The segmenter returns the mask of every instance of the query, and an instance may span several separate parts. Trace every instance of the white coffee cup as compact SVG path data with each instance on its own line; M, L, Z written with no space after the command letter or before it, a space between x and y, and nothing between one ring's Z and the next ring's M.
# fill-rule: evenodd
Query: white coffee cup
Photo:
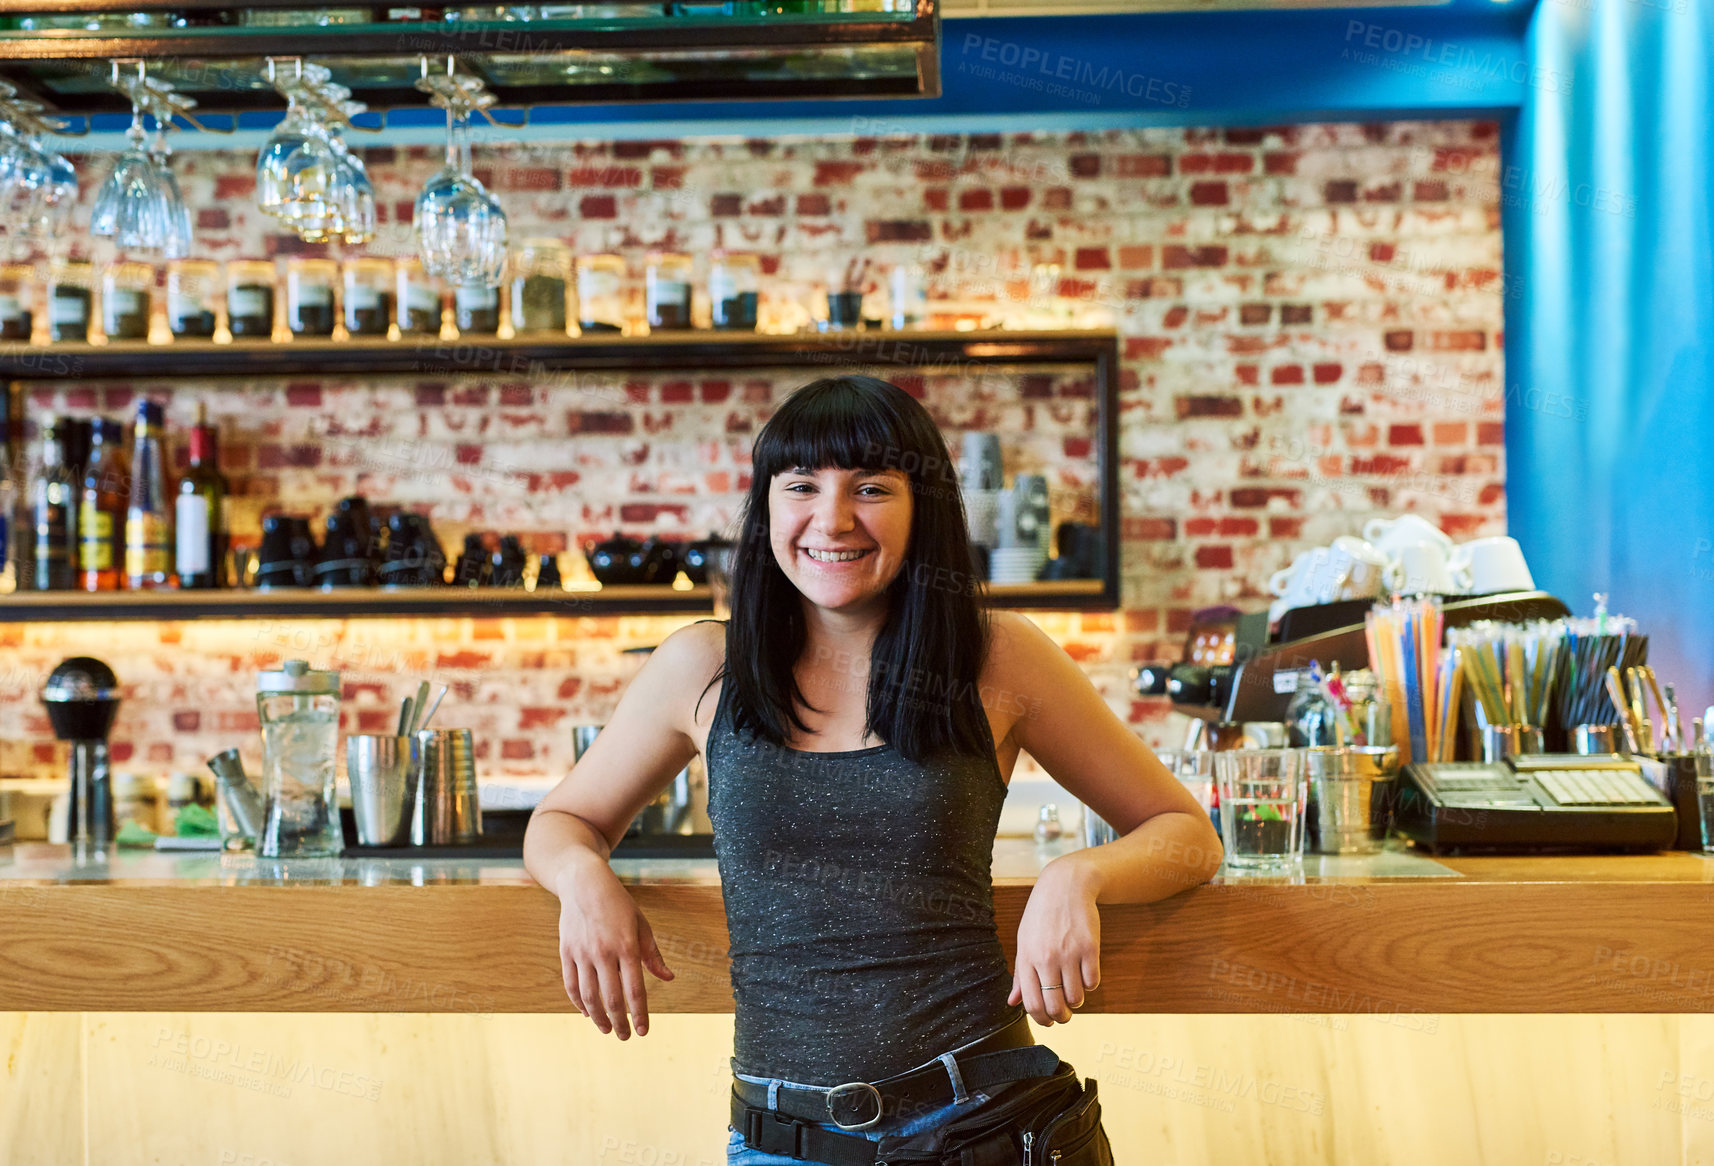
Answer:
M1329 576L1327 564L1331 554L1330 548L1318 547L1305 552L1300 558L1301 566L1293 571L1289 585L1281 597L1288 609L1315 605L1323 602Z
M1446 555L1438 543L1424 542L1400 547L1389 559L1383 576L1385 584L1391 591L1404 594L1452 594L1457 593Z
M1304 568L1311 552L1305 550L1296 556L1289 567L1283 568L1273 573L1268 582L1268 591L1276 597L1283 597L1290 591L1292 582Z
M1365 523L1362 536L1387 559L1396 558L1401 548L1426 543L1438 543L1444 555L1449 555L1454 545L1452 539L1432 523L1414 514L1405 514L1393 519L1377 518Z
M1363 539L1352 536L1340 536L1333 541L1326 564L1325 586L1322 591L1322 602L1376 597L1384 591L1384 575L1387 562L1385 556Z
M1534 581L1518 542L1510 536L1496 536L1472 540L1454 547L1449 563L1454 583L1462 593L1482 595L1502 592L1535 590Z

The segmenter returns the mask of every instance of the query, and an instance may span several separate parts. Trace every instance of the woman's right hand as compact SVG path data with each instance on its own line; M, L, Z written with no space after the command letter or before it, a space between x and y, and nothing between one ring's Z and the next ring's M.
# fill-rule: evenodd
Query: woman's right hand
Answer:
M649 924L616 875L604 861L580 863L561 875L559 941L563 980L571 1003L594 1021L603 1034L617 1029L620 1040L628 1039L633 1019L638 1035L647 1035L648 1019L644 967L662 981L674 979L674 973L665 965Z

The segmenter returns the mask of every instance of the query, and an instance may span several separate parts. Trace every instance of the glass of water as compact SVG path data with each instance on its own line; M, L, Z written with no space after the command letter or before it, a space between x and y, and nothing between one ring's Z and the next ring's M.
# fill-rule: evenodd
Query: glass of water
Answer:
M1214 795L1213 750L1164 749L1156 751L1156 755L1196 799L1218 830L1220 826Z
M1304 828L1307 788L1300 749L1234 749L1213 755L1227 866L1239 870L1290 870L1300 866L1304 849Z
M1699 747L1695 752L1696 781L1703 853L1714 854L1714 753L1706 747Z

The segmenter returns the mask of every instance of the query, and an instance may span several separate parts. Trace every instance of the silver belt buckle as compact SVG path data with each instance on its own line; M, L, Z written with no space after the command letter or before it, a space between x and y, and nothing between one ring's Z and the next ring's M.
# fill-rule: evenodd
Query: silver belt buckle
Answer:
M849 1082L830 1088L826 1095L826 1103L831 1121L841 1129L852 1130L866 1129L878 1124L883 1115L883 1099L879 1090L874 1086L866 1082ZM849 1124L842 1121L834 1113L835 1098L844 1094L845 1091L866 1090L873 1094L877 1113L872 1118L857 1124Z

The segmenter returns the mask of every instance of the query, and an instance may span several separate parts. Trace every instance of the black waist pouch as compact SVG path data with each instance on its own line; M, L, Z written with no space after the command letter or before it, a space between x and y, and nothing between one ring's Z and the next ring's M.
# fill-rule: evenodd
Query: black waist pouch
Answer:
M1050 1166L1114 1166L1113 1154L1102 1124L1095 1079L1080 1082L1073 1066L1062 1061L1051 1077L1024 1079L998 1088L989 1099L967 1113L926 1132L905 1137L883 1136L875 1156L890 1166Z

